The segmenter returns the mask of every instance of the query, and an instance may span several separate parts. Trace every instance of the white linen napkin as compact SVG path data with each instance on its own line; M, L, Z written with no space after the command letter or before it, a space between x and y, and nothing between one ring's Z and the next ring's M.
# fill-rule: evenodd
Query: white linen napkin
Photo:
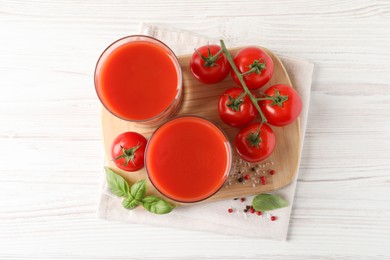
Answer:
M298 173L291 184L280 190L275 191L276 194L280 195L288 201L289 205L288 207L272 211L272 215L277 216L278 220L271 222L269 214L265 214L261 217L254 214L240 212L232 213L228 213L227 208L242 208L244 204L237 200L232 199L221 201L175 208L171 213L164 215L157 215L147 212L140 207L133 210L128 210L122 207L121 200L111 193L107 186L104 178L98 210L98 217L105 219L111 219L127 221L133 223L138 223L172 227L177 228L199 230L207 231L226 234L285 240L287 237L290 215L292 207ZM195 47L201 46L210 43L218 43L218 39L211 39L200 35L196 35L187 31L149 24L141 24L139 33L157 38L165 43L178 55L192 53ZM310 92L313 68L313 64L303 59L284 56L278 54L285 67L294 86L297 90L301 97L303 102L303 108L300 116L302 133L302 141L304 140L310 97ZM251 203L253 197L247 197L247 204ZM300 151L302 152L303 142Z

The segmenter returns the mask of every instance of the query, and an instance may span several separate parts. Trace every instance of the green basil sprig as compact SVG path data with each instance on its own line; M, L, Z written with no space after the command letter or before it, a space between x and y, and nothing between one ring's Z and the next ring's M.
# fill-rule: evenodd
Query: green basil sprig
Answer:
M260 194L254 197L252 204L253 208L258 211L269 211L285 207L289 206L288 205L287 201L282 198L279 196L271 194L263 193L265 194Z
M146 181L142 180L135 183L130 187L126 181L119 175L109 168L105 167L107 182L110 189L114 194L120 197L123 197L122 205L127 209L133 209L139 205L141 205L147 210L153 213L158 214L165 214L170 212L175 208L170 204L161 198L154 196L145 196L146 192Z

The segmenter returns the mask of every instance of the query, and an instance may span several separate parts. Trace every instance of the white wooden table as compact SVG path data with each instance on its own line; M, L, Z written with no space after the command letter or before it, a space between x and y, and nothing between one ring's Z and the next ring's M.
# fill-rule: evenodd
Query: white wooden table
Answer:
M390 1L282 1L172 0L166 1L150 0L122 1L42 0L38 1L4 0L0 3L0 251L0 259L126 259L133 258L184 259L204 257L226 259L240 258L287 259L390 259ZM140 21L172 25L211 36L218 36L228 39L247 39L248 43L260 40L264 46L285 54L303 57L315 63L315 70L307 133L288 242L280 242L228 236L98 220L95 215L103 157L100 124L100 105L95 93L92 79L95 62L103 49L115 39L136 32Z

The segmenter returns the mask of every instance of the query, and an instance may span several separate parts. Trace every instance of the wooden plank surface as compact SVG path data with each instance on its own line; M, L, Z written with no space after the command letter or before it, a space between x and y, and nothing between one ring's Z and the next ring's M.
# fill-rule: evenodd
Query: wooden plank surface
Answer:
M291 182L297 172L300 152L300 131L299 120L297 120L290 125L283 127L272 127L276 137L276 146L271 156L262 162L251 164L247 166L241 165L242 176L247 174L254 178L259 179L260 175L258 176L249 169L252 167L261 167L261 172L257 173L267 178L267 185L257 185L251 180L241 183L238 182L236 172L232 170L226 184L231 183L231 185L225 185L213 196L202 203L229 198L244 197L250 195L276 190L286 186ZM237 85L229 74L226 79L219 83L211 85L206 85L201 83L192 75L189 64L192 54L188 55L179 56L178 60L182 70L184 91L183 96L183 100L180 107L174 116L182 116L191 115L200 116L212 122L222 129L230 141L233 154L232 165L239 165L240 158L234 148L234 141L239 129L231 127L223 123L219 116L217 106L220 95L226 90ZM106 164L124 177L130 183L134 183L140 180L148 178L145 168L135 172L127 172L118 168L112 160L111 155L111 146L113 141L119 134L129 131L134 131L144 135L148 140L158 126L149 126L125 121L116 117L103 108L102 111L102 119L103 139L105 148ZM265 48L261 48L272 58L274 65L274 73L272 78L260 91L264 91L271 86L278 84L283 84L292 85L288 75L283 65L277 56ZM161 196L168 199L156 190L149 180L147 183L149 194ZM267 173L271 168L279 173L271 176ZM240 48L230 49L231 56L234 56ZM184 203L178 203L176 204L191 205Z
M347 0L343 1L256 1L205 0L91 1L69 0L53 1L3 0L0 4L0 148L0 259L127 259L131 258L186 259L210 258L219 259L390 259L390 221L390 72L390 3L386 1ZM281 54L300 56L315 63L315 69L308 123L288 243L240 237L230 237L202 232L195 232L96 220L96 206L103 158L100 123L100 105L93 88L93 70L97 57L110 42L125 35L136 33L140 21L164 23L214 37L219 36L239 44L257 43Z

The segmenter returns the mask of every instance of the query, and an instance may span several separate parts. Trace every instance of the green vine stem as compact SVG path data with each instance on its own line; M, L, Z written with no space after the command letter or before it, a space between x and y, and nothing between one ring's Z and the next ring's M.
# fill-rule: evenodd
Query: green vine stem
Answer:
M250 91L246 85L243 79L243 74L240 73L235 65L231 56L228 50L227 49L225 44L223 40L220 40L222 50L224 53L231 66L231 67L237 76L244 90L246 95L250 98L251 101L258 111L261 117L261 125L267 122L266 118L263 113L258 103L256 98ZM259 130L261 127L260 125L260 127Z

